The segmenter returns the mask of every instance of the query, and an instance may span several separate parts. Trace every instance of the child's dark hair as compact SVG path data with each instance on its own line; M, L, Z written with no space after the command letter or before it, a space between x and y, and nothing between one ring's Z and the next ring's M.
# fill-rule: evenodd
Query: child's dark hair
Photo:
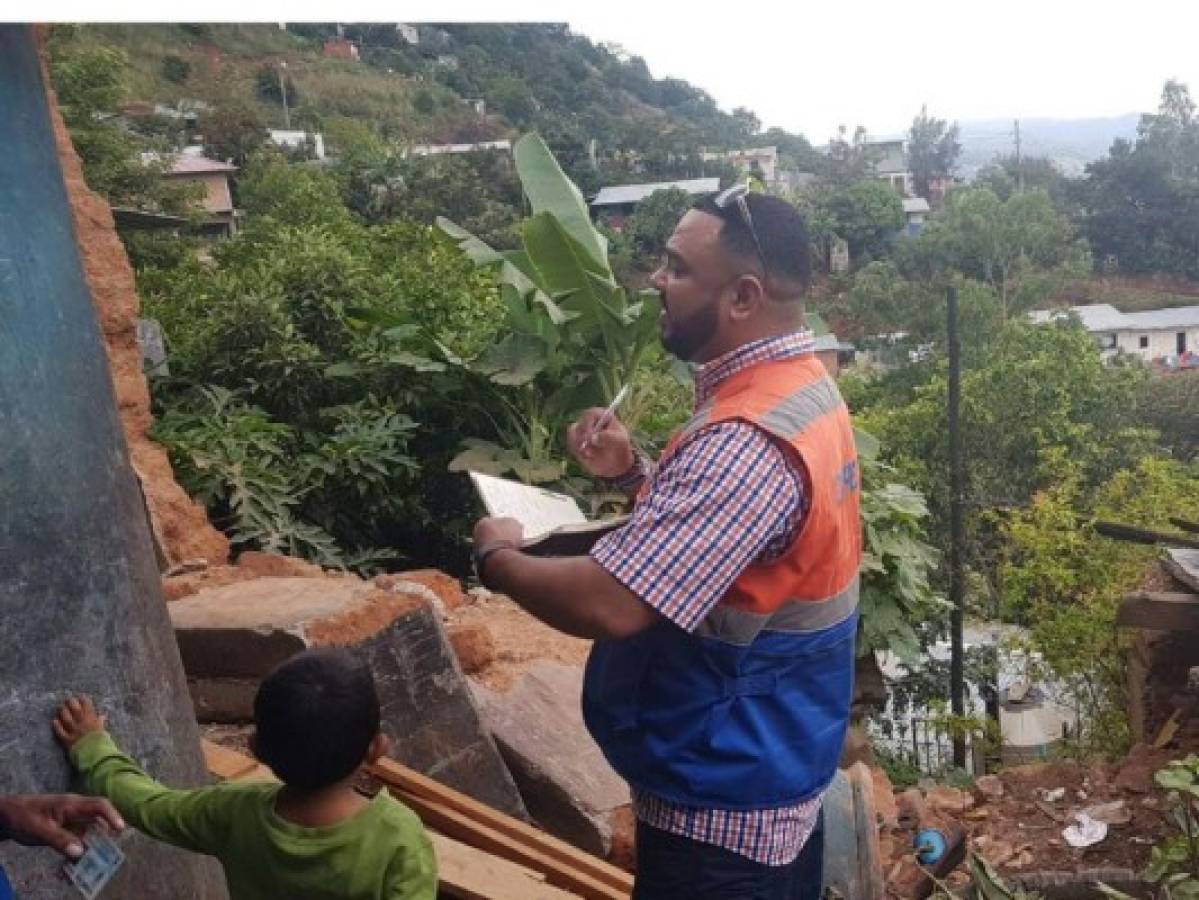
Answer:
M351 774L365 759L369 745L380 729L380 708L374 680L369 667L344 649L320 649L303 652L274 669L261 683L254 702L256 726L255 750L259 758L288 786L311 790L329 786Z

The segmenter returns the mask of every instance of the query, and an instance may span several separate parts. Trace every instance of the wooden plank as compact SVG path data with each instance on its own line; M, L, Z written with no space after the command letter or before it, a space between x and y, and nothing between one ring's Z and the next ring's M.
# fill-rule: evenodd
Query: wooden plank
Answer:
M473 819L467 814L448 807L432 799L413 794L398 788L390 787L392 794L415 811L425 824L448 836L495 855L543 873L550 884L575 893L588 900L628 900L631 891L600 881L587 872L575 869L571 863L548 855L537 845L498 831Z
M1173 631L1199 630L1199 595L1183 593L1137 592L1126 595L1117 610L1116 624L1120 626Z
M261 767L257 760L233 750L204 739L201 743L206 766L210 773L221 780L240 780Z
M542 874L504 859L486 853L433 831L428 831L438 862L441 894L463 900L578 900L578 895L547 884Z
M1098 521L1094 526L1096 532L1107 537L1134 543L1157 544L1199 549L1199 541L1182 535L1160 532L1122 524Z
M1152 745L1156 749L1164 749L1174 737L1180 726L1180 718L1182 710L1176 708L1171 716L1160 730Z
M857 860L864 900L882 900L885 890L883 881L882 860L879 842L878 817L874 799L873 780L870 770L862 761L849 768L849 776L854 804L854 823L857 847Z
M619 896L627 896L632 892L633 876L621 869L527 824L502 813L436 781L388 759L382 759L369 770L373 775L405 795L423 799L442 809L462 814L468 823L472 822L492 832L507 836L570 871L586 875L590 879L623 892ZM463 837L468 843L475 844L470 838Z
M1175 549L1169 549L1166 554L1165 567L1170 574L1183 584L1199 592L1199 550Z

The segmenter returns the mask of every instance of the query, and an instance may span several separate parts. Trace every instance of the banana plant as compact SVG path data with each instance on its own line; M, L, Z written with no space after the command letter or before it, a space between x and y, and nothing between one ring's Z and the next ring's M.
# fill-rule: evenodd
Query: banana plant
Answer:
M611 271L606 240L592 225L585 200L539 136L530 133L518 141L514 148L515 166L532 214L521 224L521 249L499 252L446 218L436 223L476 265L488 269L496 279L507 312L494 344L472 360L450 359L471 373L483 389L477 393L480 414L490 420L500 443L472 437L451 464L451 470L476 469L498 474L510 471L529 483L559 480L566 471L562 440L566 425L581 409L609 402L623 384L632 381L644 351L656 337L660 305L656 294L648 290L631 301Z

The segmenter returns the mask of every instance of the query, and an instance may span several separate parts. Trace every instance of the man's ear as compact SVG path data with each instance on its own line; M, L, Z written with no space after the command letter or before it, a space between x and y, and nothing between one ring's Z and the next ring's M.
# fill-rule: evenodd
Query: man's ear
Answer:
M743 320L752 316L761 306L765 299L765 287L761 279L755 274L744 274L739 277L734 284L734 292L730 309L732 318L736 320Z
M387 755L392 748L394 741L382 732L377 733L368 746L365 763L369 765L373 764L383 757Z

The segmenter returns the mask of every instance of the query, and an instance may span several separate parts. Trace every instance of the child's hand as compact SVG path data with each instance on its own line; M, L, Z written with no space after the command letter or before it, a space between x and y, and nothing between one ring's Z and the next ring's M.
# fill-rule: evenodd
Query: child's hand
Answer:
M52 727L56 736L63 745L69 749L85 736L91 733L105 730L105 718L98 714L91 700L85 696L69 698L61 707Z

